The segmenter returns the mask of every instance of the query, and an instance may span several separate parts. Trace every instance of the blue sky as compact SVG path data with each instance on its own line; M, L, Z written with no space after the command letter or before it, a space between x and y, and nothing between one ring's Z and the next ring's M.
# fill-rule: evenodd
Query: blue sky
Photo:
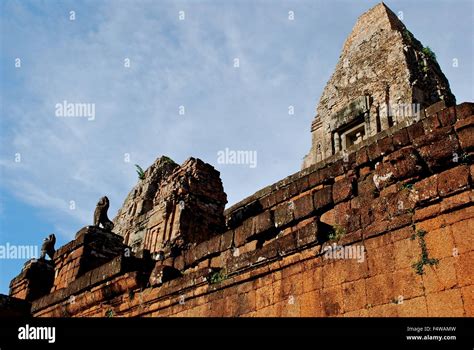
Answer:
M1 39L0 78L1 90L0 123L0 244L39 244L51 232L57 233L57 247L71 240L80 228L91 223L96 201L106 194L112 203L108 215L113 217L136 182L135 162L146 168L160 155L167 155L179 163L192 156L210 163L220 171L230 205L262 188L300 169L302 159L310 147L310 127L320 95L336 64L344 41L360 15L374 5L377 1L146 1L115 0L105 1L6 1L0 3ZM474 50L473 37L474 8L472 1L385 1L396 14L403 15L403 22L420 41L433 49L458 101L473 101ZM96 110L96 119L55 117L55 104L64 102L94 103ZM217 164L217 152L224 149L257 151L257 167ZM0 293L7 294L9 281L20 272L24 260L0 259ZM294 11L294 21L288 21L288 11ZM21 58L21 68L15 68L15 58ZM179 115L179 106L185 106L185 115ZM294 106L294 115L288 115L288 106ZM179 21L179 11L184 11L185 20ZM70 21L70 11L75 11L75 21ZM239 68L234 67L234 58L239 58ZM21 155L21 162L14 162L17 154ZM123 67L127 57L131 67ZM458 66L453 68L453 59L458 59ZM124 161L126 153L130 155L130 162Z

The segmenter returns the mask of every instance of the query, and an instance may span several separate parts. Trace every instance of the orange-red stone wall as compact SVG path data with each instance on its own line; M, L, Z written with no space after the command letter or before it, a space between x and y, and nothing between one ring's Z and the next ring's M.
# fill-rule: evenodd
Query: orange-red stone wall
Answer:
M155 286L147 282L145 271L140 271L139 263L122 268L128 259L122 257L111 265L101 267L101 278L88 286L79 286L73 291L61 290L33 302L32 312L36 316L381 316L474 316L474 213L473 198L474 104L463 104L439 112L413 125L401 125L366 141L346 159L332 157L262 190L226 211L227 231L185 251L179 256L160 262L180 271L183 275ZM324 251L334 244L346 247L364 247L364 259L328 259Z

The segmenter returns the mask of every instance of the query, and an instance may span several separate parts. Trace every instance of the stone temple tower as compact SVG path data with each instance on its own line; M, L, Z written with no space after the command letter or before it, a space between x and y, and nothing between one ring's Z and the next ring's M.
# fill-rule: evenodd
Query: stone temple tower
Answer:
M303 163L303 169L339 152L350 151L351 146L399 123L412 123L425 115L426 108L434 104L445 106L455 105L455 98L450 90L449 83L436 60L435 56L429 48L424 46L412 35L398 18L384 3L380 3L359 17L351 33L345 42L337 65L321 96L311 128L312 136L312 146Z

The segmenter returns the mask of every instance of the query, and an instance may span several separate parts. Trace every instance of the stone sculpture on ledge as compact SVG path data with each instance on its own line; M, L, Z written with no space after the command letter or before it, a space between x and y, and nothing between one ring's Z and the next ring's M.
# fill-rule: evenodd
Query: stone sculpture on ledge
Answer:
M47 238L44 239L41 249L41 254L39 258L40 259L45 260L46 255L48 255L52 261L55 251L55 250L54 246L56 242L56 238L54 234L50 234Z
M111 231L114 227L114 225L112 221L108 219L107 213L109 206L109 200L107 196L103 196L99 201L94 212L94 221L93 225L98 227L101 225L107 231Z

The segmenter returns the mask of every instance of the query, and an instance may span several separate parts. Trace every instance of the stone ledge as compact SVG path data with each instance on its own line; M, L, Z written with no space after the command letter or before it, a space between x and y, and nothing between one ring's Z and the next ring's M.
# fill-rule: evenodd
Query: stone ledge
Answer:
M190 273L185 274L184 276L165 283L159 287L154 287L143 290L149 297L141 301L139 306L128 305L122 310L130 313L133 309L134 315L149 315L158 310L169 310L174 307L180 307L178 296L185 296L187 306L192 304L192 300L205 295L216 295L214 297L225 296L225 291L230 287L242 284L270 274L277 280L281 274L287 275L302 270L295 267L308 264L314 267L320 267L329 268L333 261L322 259L323 249L320 245L313 247L306 245L304 249L290 252L288 256L257 264L241 270L234 274L230 274L219 283L209 284L209 274L216 270L206 268ZM338 244L349 245L360 241L365 245L367 241L380 240L379 236L386 236L389 242L404 239L397 234L396 238L389 232L361 240L361 234L351 234L346 241ZM91 289L100 290L105 287L108 282L104 281ZM54 308L58 309L64 306L49 304ZM118 291L110 297L121 297ZM107 302L113 304L115 299L108 299ZM410 235L404 234L404 238L409 238ZM139 287L138 283L135 290ZM394 232L402 232L398 230Z
M67 299L57 303L52 304L34 313L34 317L57 317L86 316L89 311L107 306L107 301L104 301L104 297L108 298L121 297L126 293L141 287L143 284L144 278L140 272L128 272L114 277L104 283L99 284L89 289L83 291L76 295L72 295ZM101 316L106 316L104 311Z
M241 202L246 204L235 208L227 218L232 229L221 235L215 236L185 251L180 263L185 272L184 276L175 278L160 287L160 294L171 295L195 288L208 288L210 274L219 271L224 271L229 280L240 279L254 274L261 268L266 271L283 259L294 258L316 245L320 251L330 243L324 243L327 238L317 236L325 230L318 225L320 213L327 219L331 210L333 217L340 218L346 214L359 220L344 222L347 232L338 243L342 245L349 245L379 236L395 230L399 231L415 223L423 223L428 218L472 205L472 190L467 193L472 183L472 165L449 162L444 164L446 136L457 143L457 134L472 124L472 117L466 116L459 121L451 116L456 109L447 108L410 126L400 125L366 140L356 147L348 158L350 162L344 162L340 154L290 176L260 191ZM148 276L151 269L143 266L145 259L118 257L80 276L67 287L34 301L32 309L36 312L63 301L73 295L104 284L112 279L131 271L141 272ZM93 239L90 226L79 231L76 240L59 249L54 258L68 254ZM392 172L395 177L384 182L369 201L362 195L374 186L373 174L384 177L386 172ZM420 193L413 206L400 197L399 185L409 184ZM226 261L210 266L210 260L221 255L231 258ZM240 256L225 255L234 247L244 247ZM403 210L395 210L386 215L397 200L404 203ZM442 152L431 154L428 160L426 153L432 147L442 147ZM111 233L105 233L113 240L121 241L121 237ZM192 266L200 270L186 273L185 267ZM271 231L281 236L262 236ZM437 172L430 177L427 168ZM361 218L368 215L372 217L372 221ZM364 164L366 171L358 172ZM424 133L428 128L433 131L429 134ZM419 147L406 146L410 142ZM368 208L372 210L369 214L363 212ZM373 163L382 160L378 167ZM364 188L363 181L369 182ZM223 286L230 282L218 283ZM443 172L437 171L443 166Z
M61 256L70 252L83 245L93 242L95 237L99 234L104 235L106 238L122 242L123 241L123 237L115 233L106 231L100 228L93 226L86 226L77 232L74 240L66 244L57 250L54 255L54 261Z
M452 128L457 119L452 117L453 113L459 114L462 119L474 114L474 103L464 103L457 106L444 108L431 116L422 118L414 124L409 124L405 121L364 140L360 144L351 146L348 150L347 155L349 160L345 166L353 168L362 166L367 162L373 162L382 156L386 156L396 150L407 145L431 130L425 129L430 127L437 126L437 128L446 127ZM252 195L236 203L224 211L227 222L233 222L231 229L235 228L246 219L282 202L295 195L304 191L313 186L318 184L321 180L311 182L305 186L300 186L300 192L292 193L290 186L297 181L309 176L326 179L320 172L328 172L328 176L337 176L332 167L343 160L343 154L340 152L310 166L258 191ZM275 196L277 191L281 193L279 198L275 200L268 199L269 196ZM359 156L365 152L369 152L366 160ZM431 123L425 124L428 119L437 120L436 124ZM443 120L442 125L439 121L439 117Z
M139 259L131 257L118 256L111 261L95 269L89 271L75 280L66 287L58 290L50 294L36 300L32 304L32 311L36 312L53 304L63 301L72 295L76 294L89 289L96 285L100 284L112 278L127 272L150 272L152 267L147 267L147 263L143 259Z
M22 299L20 299L2 294L0 294L0 318L26 317L31 316L31 303Z

